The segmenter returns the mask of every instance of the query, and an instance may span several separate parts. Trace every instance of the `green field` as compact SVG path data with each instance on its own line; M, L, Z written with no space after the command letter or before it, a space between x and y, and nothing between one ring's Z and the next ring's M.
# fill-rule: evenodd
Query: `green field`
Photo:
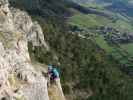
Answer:
M99 46L107 53L110 55L112 55L115 59L119 60L122 64L128 64L128 58L131 56L127 56L130 54L127 54L127 52L132 54L133 56L133 51L132 53L133 48L133 44L128 45L124 45L128 47L126 48L130 51L125 51L125 49L124 48L120 48L115 45L112 45L112 46L107 43L107 41L105 41L103 36L100 35L96 37L95 40L95 41L98 45Z
M77 13L68 19L68 23L72 25L75 25L81 28L94 28L100 26L106 26L111 27L118 30L122 32L133 32L133 28L132 24L125 20L121 19L116 20L115 22L112 20L105 17L93 14L88 14L86 15L81 13Z
M131 25L132 24L128 22L123 20L118 20L114 23L112 23L112 27L113 27L119 30L120 31L132 32L133 30L133 26Z
M78 13L73 16L69 18L68 22L69 24L78 26L82 28L94 28L94 27L106 25L107 23L111 23L111 21L106 18L102 16L94 15L96 14L90 14L86 15L84 14Z
M82 3L81 5L88 8L91 8L99 10L103 10L104 8L104 6L102 5L98 5L95 3Z
M96 43L103 49L107 52L110 53L113 51L113 47L109 46L107 42L105 41L103 36L97 36L95 39Z
M122 44L121 47L129 53L129 55L133 56L133 43L129 43L127 44Z

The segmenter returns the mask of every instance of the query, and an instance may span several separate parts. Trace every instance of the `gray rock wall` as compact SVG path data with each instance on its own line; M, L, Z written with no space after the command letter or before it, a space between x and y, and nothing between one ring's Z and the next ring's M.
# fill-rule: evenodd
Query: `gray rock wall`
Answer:
M21 99L22 100L49 100L47 88L47 80L42 76L41 72L37 72L34 68L30 59L27 45L28 41L32 42L34 46L44 46L48 50L49 48L44 39L43 33L41 29L41 28L37 22L32 22L31 18L29 17L27 13L19 10L18 9L10 8L7 6L9 5L7 0L0 0L0 89L0 99L15 100Z

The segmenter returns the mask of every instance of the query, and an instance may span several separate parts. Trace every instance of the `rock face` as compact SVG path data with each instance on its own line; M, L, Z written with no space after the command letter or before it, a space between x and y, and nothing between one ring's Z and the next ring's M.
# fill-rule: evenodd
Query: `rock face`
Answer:
M44 39L43 33L40 26L37 22L33 22L26 12L23 12L17 9L8 7L9 4L7 0L0 0L0 100L49 100L48 92L47 87L47 81L45 77L40 73L42 72L37 72L34 68L29 56L27 44L29 40L33 45L34 46L43 46L48 50L50 49L49 48Z
M65 100L65 99L62 89L60 82L60 79L57 79L56 82L57 83L52 85L48 88L48 92L50 100Z

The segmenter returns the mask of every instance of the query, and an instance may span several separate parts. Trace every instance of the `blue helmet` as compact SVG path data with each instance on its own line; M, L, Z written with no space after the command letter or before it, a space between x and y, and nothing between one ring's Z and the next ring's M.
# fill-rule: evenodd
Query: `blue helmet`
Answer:
M49 64L48 66L48 70L52 70L53 68L53 66Z

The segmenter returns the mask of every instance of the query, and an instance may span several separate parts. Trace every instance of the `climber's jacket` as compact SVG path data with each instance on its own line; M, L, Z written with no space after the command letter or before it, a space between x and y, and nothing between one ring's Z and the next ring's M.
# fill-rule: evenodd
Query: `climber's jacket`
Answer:
M58 68L53 68L53 66L48 66L48 73L50 77L50 80L57 80L55 79L59 78L59 73L57 69Z
M58 78L59 78L59 73L56 68L53 68L52 72L52 76L54 80Z

